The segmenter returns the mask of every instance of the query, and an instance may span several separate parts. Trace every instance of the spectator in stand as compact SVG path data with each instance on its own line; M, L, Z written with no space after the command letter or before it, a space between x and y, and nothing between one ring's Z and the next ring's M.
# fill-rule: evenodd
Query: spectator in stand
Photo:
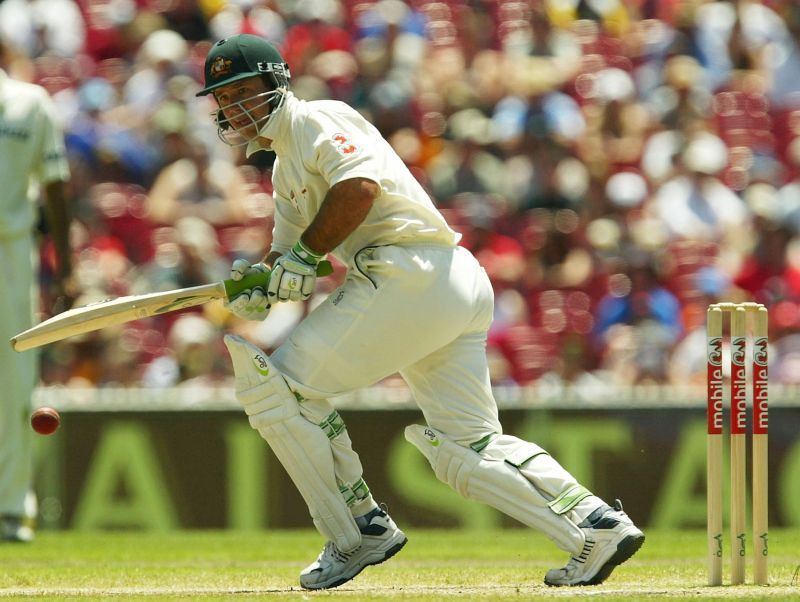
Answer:
M486 148L491 139L491 121L477 109L469 108L455 112L448 121L449 138L447 152L442 153L429 164L429 176L434 195L440 199L450 199L462 194L478 194L501 190L504 186L505 167L500 159Z
M140 266L132 287L134 293L140 293L196 286L224 279L228 274L227 263L220 253L219 244L214 230L208 222L197 216L187 216L177 220L174 227L159 228L154 234L156 247L154 260Z
M293 76L303 75L307 73L310 63L321 53L336 50L349 52L352 48L352 38L349 32L341 26L343 19L343 8L339 0L298 0L293 4L292 13L296 20L287 30L283 45L284 57L291 66Z
M695 27L698 45L709 61L707 65L707 76L712 83L711 89L716 90L729 84L736 70L753 71L762 77L767 84L769 99L775 107L797 106L800 92L800 48L782 20L766 3L753 0L745 0L738 2L710 2L699 5L695 14Z
M792 243L796 238L796 233L785 225L761 218L756 223L756 244L751 253L746 256L734 278L733 283L755 301L770 304L785 298L800 300L800 275L799 266L794 264L790 255L793 249Z
M645 379L665 383L667 360L672 348L683 333L679 301L661 282L657 270L654 257L642 256L631 259L628 270L614 274L609 279L609 291L599 302L596 311L595 341L610 351L612 356L621 351L627 359L619 365L630 375L624 379L628 385ZM626 324L629 328L618 328Z
M522 247L513 237L498 232L494 227L496 217L491 213L501 211L493 209L491 200L486 197L469 195L465 203L464 196L459 200L467 206L462 210L467 216L470 227L469 231L462 242L462 246L469 249L476 257L486 271L490 278L499 289L511 286L521 278L524 267Z
M231 161L222 159L211 159L204 143L177 131L172 135L182 157L164 167L158 174L147 198L147 214L150 220L158 224L175 224L180 218L192 216L198 217L215 226L221 226L244 222L246 216L245 205L249 190L237 167Z
M721 302L735 302L747 300L735 288L727 274L717 266L710 265L702 268L692 275L692 284L698 293L693 311L685 312L685 335L676 345L668 359L667 374L669 383L678 386L696 385L700 386L705 385L707 377L707 350L706 311L709 304ZM730 366L728 344L722 349L725 356L722 366ZM770 354L771 362L774 357Z
M582 290L590 285L594 277L595 259L585 240L583 223L577 212L570 209L551 210L547 209L532 209L520 215L516 221L517 231L521 241L526 266L520 277L520 285L524 291L531 292L552 289L577 289Z
M208 319L198 312L183 313L174 321L169 329L167 351L147 365L142 376L143 384L148 387L159 388L176 386L182 381L191 381L187 385L197 389L220 382L220 367L225 364L221 333L218 328Z
M86 31L85 24L79 5L73 0L4 0L0 5L0 36L32 58L50 53L65 57L73 57L84 48Z
M125 101L130 104L140 121L150 115L167 94L167 82L175 75L179 74L188 55L188 44L178 33L165 29L161 29L152 32L146 37L138 51L133 74L124 86Z
M587 123L587 129L578 141L578 154L594 175L604 176L623 167L636 165L641 157L646 131L650 124L648 115L643 105L638 101L634 81L627 72L619 68L604 68L595 75L593 88L589 93L592 101L583 108Z
M711 133L701 133L690 141L681 155L682 172L663 184L654 194L653 208L658 217L665 223L672 237L708 240L720 240L731 233L734 228L746 226L749 220L748 210L741 198L723 183L717 176L727 164L728 152L724 142Z
M782 183L778 190L778 196L777 201L782 220L797 233L800 233L800 134L788 143L786 152L787 158L787 170L789 174L787 181ZM800 118L800 113L796 114Z
M282 43L286 30L286 22L283 15L268 5L272 3L261 2L257 0L230 0L217 12L209 19L209 27L212 37L219 39L225 38L239 33L247 33L261 36L273 40L277 43Z
M702 78L703 70L698 61L691 56L678 55L670 58L665 62L663 69L663 84L655 89L648 97L648 108L655 111L655 116L661 127L667 131L685 131L697 123L710 118L712 97Z
M531 311L524 297L515 289L506 289L497 296L495 310L495 318L489 335L488 346L499 353L503 359L508 380L507 384L522 386L532 385L546 373L558 374L567 381L578 377L576 363L577 355L572 353L578 349L574 346L562 351L561 342L557 334L534 324L531 318Z

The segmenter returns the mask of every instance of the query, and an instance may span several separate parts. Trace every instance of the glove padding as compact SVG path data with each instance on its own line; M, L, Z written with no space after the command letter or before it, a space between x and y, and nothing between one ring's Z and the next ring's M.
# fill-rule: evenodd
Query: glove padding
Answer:
M235 315L241 319L263 321L269 313L271 307L264 289L260 287L257 287L243 291L225 303L225 307ZM238 259L233 262L231 269L231 279L239 281L246 275L256 272L268 273L268 268L262 263L251 265L246 259Z
M317 265L325 257L315 253L306 247L302 242L298 241L290 251L276 260L271 271L271 276L267 290L268 303L303 300L308 299L313 292L315 287Z

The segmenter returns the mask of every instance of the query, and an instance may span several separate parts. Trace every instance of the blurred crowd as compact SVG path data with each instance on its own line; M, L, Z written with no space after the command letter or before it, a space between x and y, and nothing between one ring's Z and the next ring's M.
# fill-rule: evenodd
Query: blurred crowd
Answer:
M256 33L277 44L291 68L293 92L303 99L342 99L366 115L388 139L488 271L496 291L496 314L488 346L495 384L586 388L645 383L685 384L705 382L705 309L714 301L758 301L770 307L771 379L787 384L800 381L800 255L800 3L789 0L199 0L4 0L0 5L0 27L15 77L39 83L51 93L62 117L72 169L76 222L71 233L81 305L109 297L197 285L227 277L232 258L259 259L269 242L272 222L271 153L251 156L217 142L210 99L197 97L205 54L214 40L239 32ZM298 321L342 280L340 265L308 304L279 304L264 323L240 323L218 303L108 329L44 348L42 374L46 384L167 387L205 387L227 381L232 374L220 333L235 330L268 349L276 347ZM45 291L53 260L45 232L41 247Z

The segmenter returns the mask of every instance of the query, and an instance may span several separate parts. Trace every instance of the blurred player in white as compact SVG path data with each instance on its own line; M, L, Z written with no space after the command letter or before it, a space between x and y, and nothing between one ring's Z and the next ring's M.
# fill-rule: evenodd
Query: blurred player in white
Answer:
M230 301L229 308L240 317L263 320L274 303L308 298L314 289L316 265L329 253L348 266L346 282L309 315L271 356L237 336L226 336L236 375L237 396L254 427L271 446L307 502L314 524L328 540L317 560L300 573L300 584L307 589L331 588L349 581L366 566L383 562L401 549L407 537L372 497L343 421L327 399L370 385L397 372L406 380L429 426L409 425L405 437L424 453L438 477L465 496L490 505L544 533L571 557L565 567L547 572L545 582L551 585L596 584L637 551L645 538L618 505L612 508L582 486L539 446L503 433L490 384L484 345L493 314L493 291L485 272L467 250L458 246L460 235L452 231L420 185L376 129L353 109L338 101L301 102L289 90L290 71L277 50L261 38L244 34L218 41L207 54L203 95L213 93L220 107L216 114L220 136L229 143L246 145L248 155L266 149L276 153L273 176L276 209L272 245L259 265L236 260L231 271L236 279L251 270L272 271L268 290L253 289Z
M67 309L70 303L67 290L71 269L68 235L69 223L66 186L70 176L62 132L57 122L54 105L43 87L13 79L0 68L0 229L0 280L4 283L0 303L0 380L3 388L0 398L0 541L26 542L33 539L30 510L26 514L25 501L31 488L33 467L32 448L33 432L29 424L32 393L38 378L38 355L34 350L16 354L7 342L15 334L32 326L34 313L38 308L38 251L33 233L37 223L39 195L43 196L49 230L55 244L58 266L55 276L53 296L61 299L61 309ZM0 56L10 52L0 43ZM5 60L0 58L0 66L5 66Z

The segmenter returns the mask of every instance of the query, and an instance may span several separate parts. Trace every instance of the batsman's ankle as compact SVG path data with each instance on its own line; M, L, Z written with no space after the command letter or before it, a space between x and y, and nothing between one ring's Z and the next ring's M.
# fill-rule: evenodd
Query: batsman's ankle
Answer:
M352 515L356 518L366 515L379 506L374 500L371 494L368 495L354 503L350 508Z

